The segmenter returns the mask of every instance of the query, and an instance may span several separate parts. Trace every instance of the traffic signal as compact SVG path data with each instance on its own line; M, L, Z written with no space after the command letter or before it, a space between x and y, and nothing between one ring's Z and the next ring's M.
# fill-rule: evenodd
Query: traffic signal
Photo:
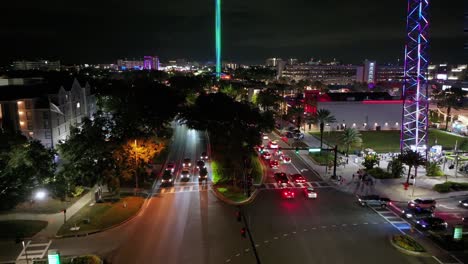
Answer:
M264 151L264 147L260 147L260 152L262 155Z
M278 147L278 155L281 155L282 154L282 150L281 147Z
M237 211L236 214L236 218L238 222L242 222L241 221L242 216L240 211Z
M244 227L242 227L240 231L242 238L246 238L246 228Z
M298 154L299 154L299 148L297 146L295 149L295 153Z

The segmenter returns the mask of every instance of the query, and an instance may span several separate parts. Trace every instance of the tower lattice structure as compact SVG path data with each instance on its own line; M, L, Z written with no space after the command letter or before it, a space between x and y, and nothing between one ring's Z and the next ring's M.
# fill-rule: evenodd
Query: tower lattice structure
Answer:
M401 129L400 144L401 151L409 149L427 153L428 131L428 88L427 75L429 62L428 55L429 40L428 35L429 23L428 16L429 0L408 0L407 29L407 33L405 49L404 76L404 82L402 95L403 97L403 105Z

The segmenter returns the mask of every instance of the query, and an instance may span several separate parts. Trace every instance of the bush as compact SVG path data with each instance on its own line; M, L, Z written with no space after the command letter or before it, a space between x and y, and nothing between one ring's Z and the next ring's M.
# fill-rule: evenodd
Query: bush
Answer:
M444 172L443 172L438 164L434 162L427 162L426 165L426 176L444 176Z
M377 168L374 168L366 170L367 173L373 177L379 179L387 179L394 178L394 177L391 173L387 172L379 167L375 167Z
M81 195L85 190L83 186L76 186L72 192L73 193L71 193L73 197L77 197Z
M392 241L398 246L402 248L410 251L419 252L425 252L425 249L417 242L412 238L406 235L395 235L392 237Z
M453 182L449 181L444 183L434 185L433 190L434 190L440 193L445 193L453 191L459 191L468 190L468 183Z

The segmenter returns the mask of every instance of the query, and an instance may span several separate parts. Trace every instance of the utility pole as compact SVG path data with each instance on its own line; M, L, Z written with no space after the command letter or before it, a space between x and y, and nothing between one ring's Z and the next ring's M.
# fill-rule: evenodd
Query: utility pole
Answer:
M258 255L254 241L246 218L244 213L242 211L240 206L239 205L238 217L240 216L242 219L245 229L247 232L251 244L252 250L254 253L256 259L256 263L259 264L261 263Z

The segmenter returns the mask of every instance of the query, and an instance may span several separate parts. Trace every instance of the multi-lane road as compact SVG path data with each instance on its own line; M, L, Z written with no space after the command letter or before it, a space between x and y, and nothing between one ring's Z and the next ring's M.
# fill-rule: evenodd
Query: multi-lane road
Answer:
M369 208L363 208L357 204L354 196L336 190L325 182L297 155L292 151L284 151L292 160L291 164L281 164L277 170L267 169L266 184L261 187L255 200L243 208L253 236L262 263L439 263L433 258L423 258L404 255L392 247L389 242L389 236L400 232L388 217ZM159 181L155 184L152 194L137 217L119 227L86 237L59 239L54 239L50 248L58 249L64 255L74 255L94 253L104 256L111 263L256 263L248 239L243 239L240 234L242 224L236 221L235 213L238 208L223 203L212 194L210 182L200 185L198 181L198 170L194 167L201 153L209 149L208 140L205 133L188 129L184 126L176 126L168 161L176 163L174 186L161 187ZM307 199L301 192L301 188L293 187L297 194L294 199L283 199L272 175L277 171L282 171L288 174L301 173L307 180L306 186L314 186L318 194L318 199ZM181 164L186 157L192 160L191 179L187 182L181 182L180 176Z

